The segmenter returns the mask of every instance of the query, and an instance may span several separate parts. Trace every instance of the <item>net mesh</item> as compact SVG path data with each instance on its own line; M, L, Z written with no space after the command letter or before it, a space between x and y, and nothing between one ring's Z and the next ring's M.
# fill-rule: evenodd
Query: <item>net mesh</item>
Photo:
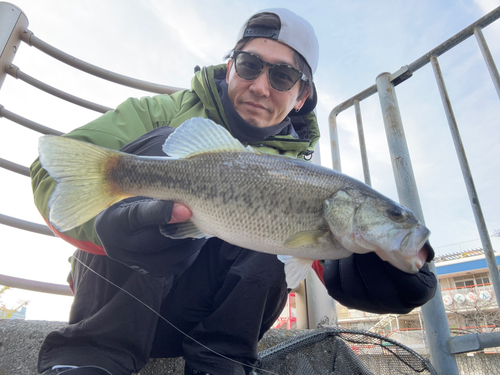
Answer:
M344 375L353 374L360 375L423 374L437 374L428 360L427 360L411 349L395 341L379 335L367 332L333 329L326 330L293 338L264 351L259 354L260 365L255 374L304 375Z

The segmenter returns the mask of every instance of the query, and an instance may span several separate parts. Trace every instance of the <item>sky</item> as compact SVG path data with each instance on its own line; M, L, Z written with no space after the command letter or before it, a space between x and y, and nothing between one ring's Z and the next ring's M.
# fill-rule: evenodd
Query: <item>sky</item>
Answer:
M372 85L380 73L393 72L414 61L500 5L500 0L453 0L305 1L149 0L136 1L128 0L12 0L27 15L30 29L37 37L73 56L111 71L148 81L179 87L189 87L194 67L221 63L236 41L237 32L247 17L255 11L272 7L286 7L307 19L315 28L320 47L319 66L314 78L318 94L317 113L322 133L320 144L321 164L332 167L328 123L329 112L337 105ZM429 63L396 89L398 100L426 224L432 232L431 241L438 254L442 254L481 247L472 211L431 66ZM498 187L500 183L500 109L499 100L475 39L471 37L444 55L439 60L481 204L489 233L500 228ZM60 239L39 235L0 225L0 274L64 285L69 269L68 259L74 249ZM115 107L127 98L145 96L149 93L109 83L64 65L23 43L13 62L24 72L59 89L109 107ZM0 90L0 105L24 117L66 133L96 118L99 114L53 97L8 76ZM394 200L398 200L378 97L374 95L361 103L363 121L373 187ZM33 203L29 178L0 169L0 213L38 223L43 222ZM0 117L0 157L28 167L36 157L39 134ZM12 306L19 300L28 300L27 319L66 321L72 298L11 289L1 300ZM339 141L343 172L363 181L354 108L338 115ZM500 63L500 20L483 30L494 60Z

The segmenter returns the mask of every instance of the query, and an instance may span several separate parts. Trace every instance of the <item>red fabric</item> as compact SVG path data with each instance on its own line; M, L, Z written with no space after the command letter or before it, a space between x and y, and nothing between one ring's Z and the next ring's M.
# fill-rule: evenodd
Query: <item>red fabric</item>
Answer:
M312 265L313 270L314 270L319 278L323 284L325 284L324 281L323 275L324 269L323 264L322 266L319 260L315 260Z
M45 219L44 219L49 227L56 236L71 244L79 249L92 254L99 255L106 255L106 254L102 246L98 246L93 243L89 241L81 241L73 238L69 236L63 234L59 232Z

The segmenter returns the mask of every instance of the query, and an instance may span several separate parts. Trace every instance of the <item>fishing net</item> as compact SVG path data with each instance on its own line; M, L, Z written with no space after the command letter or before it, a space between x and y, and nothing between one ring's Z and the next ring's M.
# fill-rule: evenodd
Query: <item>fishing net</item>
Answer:
M254 373L262 375L272 373L283 375L353 375L430 374L438 374L427 360L411 349L393 340L373 333L338 329L326 329L326 330L289 339L273 347L259 353L260 367Z

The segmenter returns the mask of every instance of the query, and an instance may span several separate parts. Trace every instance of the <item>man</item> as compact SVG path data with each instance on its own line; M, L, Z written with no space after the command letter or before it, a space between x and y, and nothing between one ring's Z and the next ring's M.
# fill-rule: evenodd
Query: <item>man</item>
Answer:
M172 240L161 235L158 227L189 219L190 209L179 203L136 197L119 202L80 227L57 235L79 248L74 254L70 281L75 294L68 327L48 335L40 350L39 371L49 375L61 374L76 375L128 374L139 371L151 357L184 357L186 361L185 374L241 375L249 373L256 359L258 341L277 319L284 306L288 292L282 264L274 255L255 252L234 246L217 238ZM312 78L318 61L318 43L311 25L287 9L272 9L255 14L243 25L227 64L197 69L191 89L173 94L129 100L92 122L65 135L110 148L141 155L164 155L160 147L177 126L192 117L207 117L227 128L239 141L265 152L309 159L320 136L314 111L317 98ZM347 305L375 312L406 312L426 302L435 292L436 280L425 265L417 275L405 274L371 254L353 256L339 261L316 262L315 268L332 296ZM31 169L35 201L44 218L48 217L48 199L56 184L36 160ZM428 246L429 260L433 250Z

